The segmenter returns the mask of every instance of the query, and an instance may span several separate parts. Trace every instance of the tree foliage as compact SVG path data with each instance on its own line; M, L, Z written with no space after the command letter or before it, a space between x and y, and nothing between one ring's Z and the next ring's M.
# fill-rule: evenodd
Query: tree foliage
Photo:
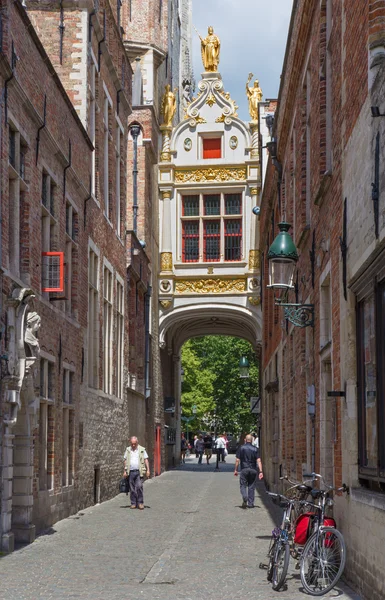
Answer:
M226 336L206 336L190 339L182 348L182 364L184 371L184 381L182 387L182 412L184 416L193 416L192 406L196 405L196 418L190 425L190 429L200 430L204 431L215 428L217 432L224 431L236 435L256 429L256 418L250 409L250 396L258 396L258 381L259 375L257 361L251 345L243 339ZM239 375L239 361L241 356L247 357L250 366L248 379L242 379Z

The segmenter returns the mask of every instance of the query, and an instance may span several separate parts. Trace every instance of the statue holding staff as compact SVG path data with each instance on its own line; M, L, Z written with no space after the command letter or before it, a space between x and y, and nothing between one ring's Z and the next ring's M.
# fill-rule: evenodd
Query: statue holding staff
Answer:
M256 78L253 87L249 87L249 84L254 74L250 73L249 74L248 80L246 84L246 93L248 98L249 106L249 112L251 117L253 121L258 121L258 104L261 100L263 96L262 90L259 86L259 82Z
M201 53L203 65L206 72L216 72L218 69L220 49L220 41L217 35L215 34L212 26L208 26L208 36L204 39L198 34L201 41Z

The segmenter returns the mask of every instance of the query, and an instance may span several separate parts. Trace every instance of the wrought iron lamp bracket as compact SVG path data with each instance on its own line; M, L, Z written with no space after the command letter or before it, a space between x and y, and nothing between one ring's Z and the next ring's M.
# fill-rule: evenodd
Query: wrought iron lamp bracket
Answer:
M284 317L292 324L297 327L303 328L309 326L314 327L314 304L310 304L290 303L281 302L280 299L276 299L275 303L280 306L284 308Z

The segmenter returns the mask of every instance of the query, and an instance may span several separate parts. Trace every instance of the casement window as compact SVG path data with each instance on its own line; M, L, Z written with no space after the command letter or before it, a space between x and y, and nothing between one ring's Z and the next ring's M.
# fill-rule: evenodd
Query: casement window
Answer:
M205 159L222 158L222 152L221 148L222 138L221 137L217 138L202 138L203 152L203 158Z
M242 260L242 193L237 193L224 194L194 195L182 196L181 207L182 262L218 262L222 261L229 262Z
M42 291L46 290L59 289L59 285L63 278L63 271L62 273L63 262L61 257L58 253L58 273L56 267L56 263L49 253L57 251L57 234L58 228L57 217L58 209L57 211L56 184L47 172L43 170L42 175L41 210L41 247L42 257L41 266L42 264L41 272L42 282L41 280ZM59 282L56 287L54 279Z
M39 490L48 490L53 489L54 483L54 406L55 399L54 378L54 363L44 358L40 358L40 403L39 426Z
M111 114L111 103L109 98L106 94L104 97L103 118L104 142L104 183L103 187L104 191L104 212L109 221L111 221L112 213L112 209L110 200L109 163L110 154L109 150L110 138Z
M122 198L124 198L124 166L122 162L122 149L124 146L124 137L123 132L118 122L117 121L116 128L116 144L115 148L116 158L116 231L119 237L122 237Z
M306 219L306 225L310 224L310 210L311 188L311 72L308 66L306 73L306 124L305 122L306 130L306 137L305 141L306 147L306 188L305 192L306 196L306 211L305 215Z
M123 398L123 379L124 375L123 371L124 359L124 289L123 282L117 279L116 284L116 396L119 398Z
M14 275L19 276L20 272L21 237L20 234L22 224L20 218L24 200L24 194L27 189L25 181L26 173L26 166L27 146L18 131L10 125L9 128L9 143L8 154L9 166L8 171L9 193L9 268Z
M357 312L357 363L358 385L358 415L359 437L359 473L361 480L369 483L371 487L375 486L385 489L385 339L384 335L385 327L385 272L382 268L382 279L378 279L366 284L366 290L362 286L363 294L358 293Z
M90 72L90 84L89 91L90 95L89 116L89 136L94 148L92 151L91 160L91 194L96 198L96 87L97 69L97 65L92 61Z
M67 368L63 368L62 395L62 487L73 485L74 479L74 459L75 423L74 398L74 372Z
M76 267L78 255L78 214L72 204L68 200L66 203L66 234L65 257L65 296L66 300L65 302L67 314L73 314L74 305L76 305L75 299L76 297L77 285L76 275L77 271Z
M103 321L104 343L104 358L103 381L103 389L108 394L112 394L113 354L113 272L106 266L104 267L103 288Z
M88 305L88 382L91 387L98 388L98 366L99 344L99 257L90 247L89 252L88 285L89 292Z

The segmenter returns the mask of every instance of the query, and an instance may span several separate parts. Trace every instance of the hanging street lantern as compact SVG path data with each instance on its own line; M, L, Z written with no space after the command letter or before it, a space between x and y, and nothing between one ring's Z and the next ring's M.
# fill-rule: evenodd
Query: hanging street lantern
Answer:
M294 288L294 274L299 256L293 240L289 232L291 225L286 222L282 222L278 224L280 230L270 247L267 255L269 266L269 288L285 290L284 298L286 298L288 290ZM314 304L289 303L284 302L282 297L275 299L275 303L284 308L284 317L290 322L297 327L301 327L314 326Z
M280 231L271 245L268 252L269 274L269 287L277 289L286 289L294 288L294 273L299 256L293 240L289 232L291 225L285 222L278 223L278 226Z
M239 374L240 378L248 378L249 376L249 362L247 358L248 357L243 356L240 358L239 365Z

